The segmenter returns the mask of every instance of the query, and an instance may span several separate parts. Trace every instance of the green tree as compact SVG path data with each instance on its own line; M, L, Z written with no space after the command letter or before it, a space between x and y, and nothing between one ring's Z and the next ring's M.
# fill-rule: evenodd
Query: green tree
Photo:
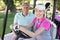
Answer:
M9 8L10 12L15 13L16 13L16 7L15 3L18 1L20 2L18 3L26 2L24 1L30 2L30 0L8 0L10 4L9 3ZM7 5L7 0L3 0L6 5Z
M14 1L12 0L8 0L8 1L7 3L7 0L3 0L6 5L8 4L9 1L9 3L10 3L8 8L12 13L16 13L16 9L14 3Z
M20 4L24 2L26 2L30 3L30 0L18 0L14 0L14 4L16 4L17 1L19 1Z
M56 6L59 11L60 11L60 0L57 0L57 5Z

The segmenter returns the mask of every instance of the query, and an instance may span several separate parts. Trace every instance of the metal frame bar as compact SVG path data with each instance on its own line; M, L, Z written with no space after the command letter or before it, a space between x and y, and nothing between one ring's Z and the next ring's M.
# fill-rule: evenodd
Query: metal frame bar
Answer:
M56 1L58 0L54 0L54 1L53 5L54 3L53 8L53 12L52 17L52 21L54 21L54 19L56 11Z
M4 40L4 36L6 28L7 21L8 13L9 2L10 1L6 0L6 4L7 2L6 6L4 16L3 27L2 39L3 40Z

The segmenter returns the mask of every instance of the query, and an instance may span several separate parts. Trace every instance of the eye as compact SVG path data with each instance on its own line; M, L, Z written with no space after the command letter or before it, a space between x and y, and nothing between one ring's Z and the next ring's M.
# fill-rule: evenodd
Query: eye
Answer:
M35 12L36 12L40 11L36 9Z
M27 6L26 8L28 8Z
M42 10L39 10L39 12L42 12Z

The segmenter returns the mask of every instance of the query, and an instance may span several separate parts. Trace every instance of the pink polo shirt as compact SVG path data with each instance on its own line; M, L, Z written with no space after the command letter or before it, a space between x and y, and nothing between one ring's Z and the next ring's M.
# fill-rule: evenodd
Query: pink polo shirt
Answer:
M59 23L60 21L60 15L56 15L55 18Z
M50 23L47 19L46 21L46 18L42 18L40 21L35 24L36 25L36 29L37 29L41 26L40 25L47 30L51 29L50 28ZM36 18L34 18L32 22L33 24L37 21L39 20ZM44 24L41 25L42 22ZM43 22L43 21L44 21L45 22Z

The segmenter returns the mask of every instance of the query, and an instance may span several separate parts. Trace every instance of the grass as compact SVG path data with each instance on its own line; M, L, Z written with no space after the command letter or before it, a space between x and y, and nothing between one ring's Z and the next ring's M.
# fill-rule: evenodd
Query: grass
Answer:
M8 14L8 16L7 21L5 34L9 33L11 31L9 26L13 23L14 17L15 14ZM3 28L3 27L4 15L3 13L0 13L0 38L2 36Z

